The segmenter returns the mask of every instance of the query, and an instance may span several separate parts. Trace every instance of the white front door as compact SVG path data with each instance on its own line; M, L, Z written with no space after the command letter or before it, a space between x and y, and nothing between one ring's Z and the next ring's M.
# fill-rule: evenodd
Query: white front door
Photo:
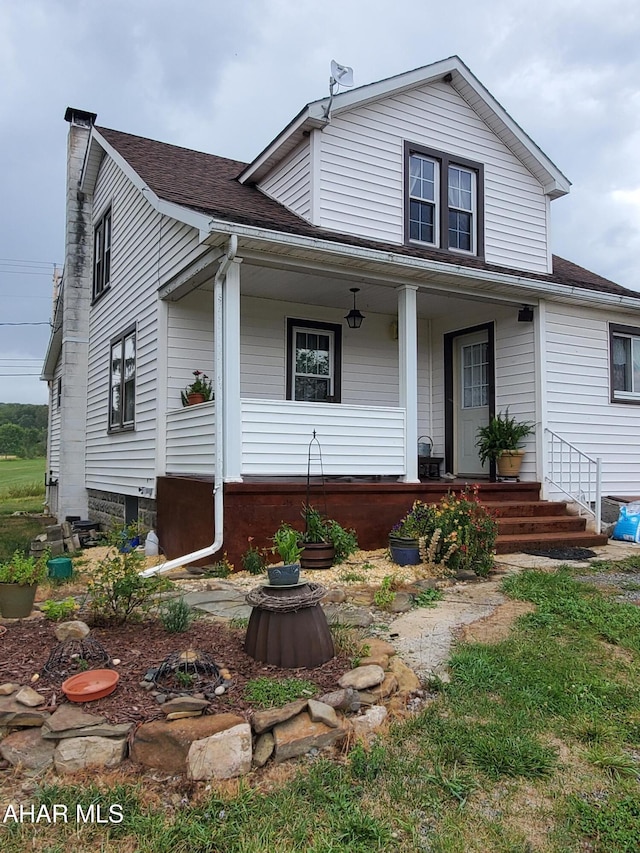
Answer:
M489 421L489 366L488 333L485 330L456 338L454 352L454 377L455 463L456 473L461 476L487 476L489 472L488 464L481 465L476 444L478 427L486 425Z

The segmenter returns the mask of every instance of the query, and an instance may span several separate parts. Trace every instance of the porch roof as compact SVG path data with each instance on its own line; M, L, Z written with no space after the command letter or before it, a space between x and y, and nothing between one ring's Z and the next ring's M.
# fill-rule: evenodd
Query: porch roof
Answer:
M238 177L246 166L243 162L200 152L97 126L96 130L126 161L159 198L227 222L362 248L441 263L454 269L462 267L496 273L501 276L512 275L522 279L523 271L489 264L474 258L453 258L428 248L363 239L312 225L260 191L254 186L240 183ZM640 293L626 288L554 254L552 275L526 273L525 279L631 298L640 300Z

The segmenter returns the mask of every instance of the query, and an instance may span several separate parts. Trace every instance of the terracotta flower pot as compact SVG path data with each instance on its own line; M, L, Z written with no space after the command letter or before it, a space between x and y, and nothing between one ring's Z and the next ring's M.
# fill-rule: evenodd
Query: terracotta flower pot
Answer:
M194 405L199 404L205 402L205 397L203 393L192 392L187 395L187 398L189 405Z
M115 670L97 669L80 673L65 680L61 686L63 691L69 700L73 702L84 702L96 700L111 694L116 688L120 676Z

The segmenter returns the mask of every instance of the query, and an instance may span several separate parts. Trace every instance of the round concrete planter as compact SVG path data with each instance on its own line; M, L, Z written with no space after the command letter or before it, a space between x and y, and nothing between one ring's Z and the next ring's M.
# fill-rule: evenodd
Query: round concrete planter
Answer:
M36 592L37 584L27 585L11 583L0 583L0 615L4 618L24 618L29 616L32 610Z

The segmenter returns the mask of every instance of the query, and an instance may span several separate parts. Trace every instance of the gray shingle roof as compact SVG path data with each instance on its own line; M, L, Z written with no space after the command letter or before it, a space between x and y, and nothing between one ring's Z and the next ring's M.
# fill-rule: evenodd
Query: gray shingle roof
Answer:
M521 275L523 271L489 264L474 258L460 259L426 248L371 241L331 231L312 225L263 193L253 186L239 183L237 179L247 163L200 152L101 127L95 128L160 198L195 210L225 221L382 251L501 273ZM527 278L639 299L640 293L621 286L554 254L552 275L525 274Z

